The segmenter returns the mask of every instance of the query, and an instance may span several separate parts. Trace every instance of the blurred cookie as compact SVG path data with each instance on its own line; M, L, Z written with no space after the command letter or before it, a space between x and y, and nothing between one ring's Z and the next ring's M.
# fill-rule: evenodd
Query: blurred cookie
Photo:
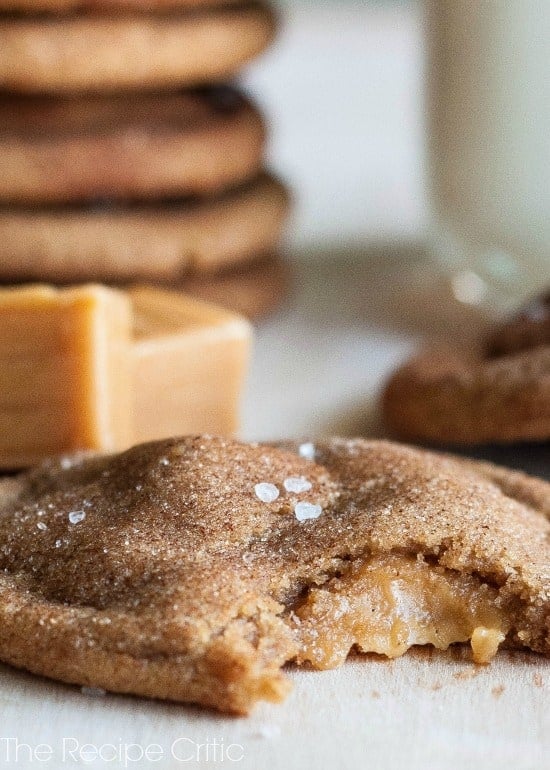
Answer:
M90 14L72 14L56 17L5 16L0 19L0 89L31 93L67 93L83 91L114 91L122 89L147 89L192 86L219 81L231 76L266 47L273 37L275 27L274 14L262 3L243 3L219 8L158 13Z
M392 433L404 439L446 444L466 445L547 440L550 436L550 321L548 301L546 297L534 303L494 331L485 345L486 354L467 356L452 349L428 351L406 363L389 380L383 396L383 408L385 423Z
M242 3L242 0L0 0L0 13L25 13L29 14L52 13L57 14L78 11L92 11L96 12L115 11L131 11L148 12L167 9L190 9L208 7L217 7L225 5Z
M255 108L235 90L224 87L187 92L123 95L84 98L0 97L0 201L24 204L48 203L106 198L141 199L175 196L212 194L251 178L260 168L265 137L263 121Z
M325 670L343 664L352 649L396 658L415 644L445 649L452 643L470 642L475 663L489 663L502 643L550 655L550 484L484 463L466 462L385 442L337 439L285 448L198 436L143 444L115 456L65 456L0 484L0 660L61 681L176 701L190 701L234 713L247 714L258 700L281 701L291 686L281 669L287 661Z
M550 291L533 300L516 314L499 326L488 339L486 347L488 357L494 357L509 354L550 344Z
M289 286L290 268L284 261L274 255L236 269L211 276L189 275L175 286L196 297L241 314L253 320L261 318L275 311L285 298Z
M189 272L197 274L215 272L236 264L246 262L262 254L272 253L279 240L288 209L288 197L284 187L275 179L263 174L251 183L213 199L99 206L41 208L37 209L6 207L0 208L0 280L5 282L33 280L66 283L81 281L123 281L143 279L170 280Z

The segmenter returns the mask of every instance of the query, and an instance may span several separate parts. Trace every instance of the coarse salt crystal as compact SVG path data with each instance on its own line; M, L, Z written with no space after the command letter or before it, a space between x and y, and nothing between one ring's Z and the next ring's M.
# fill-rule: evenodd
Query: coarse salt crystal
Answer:
M315 460L315 454L316 452L314 444L310 442L307 442L300 445L298 450L300 457L311 460Z
M275 501L279 496L279 489L273 484L265 482L261 482L263 483L256 484L254 488L255 495L264 503L270 503Z
M290 477L284 480L283 484L287 492L296 493L306 492L312 489L312 484L308 480L303 477Z
M317 519L322 513L322 508L320 505L307 502L298 502L293 509L297 520L301 522L312 519Z
M37 524L37 528L42 531L48 530L47 529L47 525L43 522L38 522Z
M70 512L68 517L71 524L76 524L82 522L86 517L86 513L82 510Z

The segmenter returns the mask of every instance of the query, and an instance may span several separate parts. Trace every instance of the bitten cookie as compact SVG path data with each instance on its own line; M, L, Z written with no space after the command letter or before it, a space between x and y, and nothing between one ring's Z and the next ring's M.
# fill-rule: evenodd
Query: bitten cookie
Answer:
M0 99L0 200L5 203L32 204L104 199L144 199L174 196L212 194L251 178L259 171L265 139L263 120L254 107L235 90L224 87L185 92L81 98L22 98L5 96Z
M0 281L36 280L63 283L82 281L174 280L186 274L208 274L249 261L276 248L288 210L288 198L285 188L275 179L262 175L251 183L213 199L78 207L33 208L0 207Z
M413 358L398 370L387 383L383 398L383 409L386 425L395 435L411 440L458 445L546 440L550 437L550 319L548 298L543 298L532 303L524 310L494 331L485 344L483 354L468 357L451 349L429 351Z
M550 486L542 481L482 463L466 462L385 442L340 440L286 447L246 444L209 437L190 437L142 445L112 457L66 457L0 483L0 660L62 681L172 700L190 701L236 713L247 713L258 699L281 700L290 686L280 669L288 660L322 669L341 665L352 648L396 657L415 644L431 644L443 649L452 643L470 641L475 662L488 663L502 644L550 653L550 522Z
M244 3L211 9L154 13L69 14L65 16L37 18L26 16L5 16L0 21L0 89L28 93L67 93L83 91L114 91L122 89L166 88L197 85L220 81L234 74L247 62L263 51L272 39L275 28L274 14L261 3Z

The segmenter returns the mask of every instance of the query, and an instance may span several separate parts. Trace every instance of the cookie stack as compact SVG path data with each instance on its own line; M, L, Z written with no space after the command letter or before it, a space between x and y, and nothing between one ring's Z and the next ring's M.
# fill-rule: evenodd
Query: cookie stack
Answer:
M275 30L274 14L264 4L213 0L154 0L150 3L127 0L0 0L0 280L7 282L34 280L62 283L88 280L125 282L144 280L176 283L213 298L229 279L211 277L274 251L288 207L287 193L279 182L262 171L265 129L259 110L235 89L222 84L269 44ZM273 262L253 266L252 276L274 271Z

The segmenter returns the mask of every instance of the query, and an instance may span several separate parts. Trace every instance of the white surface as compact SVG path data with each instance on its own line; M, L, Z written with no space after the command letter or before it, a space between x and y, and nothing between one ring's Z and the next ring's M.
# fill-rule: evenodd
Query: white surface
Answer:
M542 770L547 767L550 748L550 716L548 712L550 665L539 658L502 654L490 668L474 668L464 659L447 654L413 654L390 663L373 658L351 661L341 670L321 673L291 672L295 687L284 705L260 705L251 717L244 719L227 718L193 708L110 695L95 699L68 687L36 679L24 673L0 668L0 704L2 711L0 766L23 768L45 767L62 768L86 767L96 770L114 767L172 770L185 767L197 768L234 767L243 770L404 770L469 770L477 766L492 770ZM137 745L126 750L135 761L108 761L114 750L104 749L105 761L76 761L69 751L87 744L95 751L106 744ZM19 763L14 761L16 736L34 750L41 744L51 751L51 760L28 762L29 748L19 745ZM163 752L161 763L138 758L153 743ZM240 761L221 760L221 744L234 758L243 757ZM216 762L213 747L207 760L204 744L218 742ZM175 746L176 758L170 755ZM12 761L7 758L8 745Z
M332 262L323 259L314 267L309 263L296 264L290 294L283 307L274 317L263 322L258 330L247 396L244 401L243 436L251 441L339 434L362 434L376 426L376 403L381 382L411 348L413 335L396 329L391 297L386 297L385 307L373 308L373 300L387 289L388 275L395 280L402 271L395 259L387 265L371 256L370 260L341 255Z

